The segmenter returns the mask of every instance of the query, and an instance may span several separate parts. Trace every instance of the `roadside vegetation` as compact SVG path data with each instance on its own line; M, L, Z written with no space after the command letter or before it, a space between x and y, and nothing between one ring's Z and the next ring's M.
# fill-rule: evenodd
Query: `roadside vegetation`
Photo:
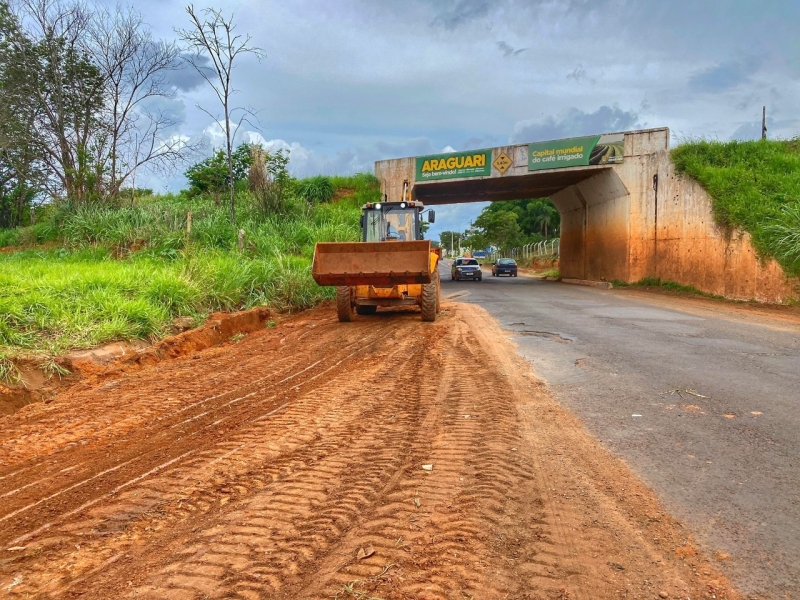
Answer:
M712 199L715 219L722 227L743 229L751 235L755 247L762 256L775 258L788 275L800 276L800 137L792 140L732 142L694 141L680 145L671 152L677 170L697 180L708 192Z
M15 245L0 254L0 361L24 353L55 355L72 348L91 347L114 340L157 338L169 333L174 317L189 316L199 321L212 311L242 309L265 304L284 311L307 308L329 297L333 288L318 287L309 274L315 241L357 241L359 205L380 198L377 182L370 174L346 177L315 178L315 185L329 186L339 201L319 203L303 194L307 181L287 179L279 211L266 213L260 195L248 189L245 181L237 187L238 226L231 227L226 203L215 204L213 194L197 193L196 189L173 195L139 195L119 206L85 205L78 208L56 205L45 208L37 225L1 231L0 246ZM240 252L238 229L244 230L244 247ZM191 233L186 232L191 212Z
M651 288L656 288L675 292L679 292L716 299L726 299L722 296L704 292L693 286L685 285L669 280L663 280L657 277L645 277L638 281L630 283L620 280L614 280L610 283L616 288L628 287Z
M351 241L359 238L359 205L380 198L378 182L372 175L295 180L288 172L288 155L253 144L233 145L235 126L257 111L231 106L233 64L246 54L263 57L247 35L230 35L236 25L217 10L188 11L189 28L179 30L179 42L158 39L134 7L109 7L77 1L12 3L0 0L0 380L13 371L11 359L24 354L56 355L73 348L89 347L115 340L158 338L170 332L175 316L203 319L211 311L240 309L267 304L279 310L303 309L331 296L332 289L317 287L309 273L315 241ZM219 124L226 138L222 149L209 149L206 141L174 134L177 118L169 108L156 110L152 106L174 106L176 91L168 75L192 67L222 102L218 119L208 107L202 109ZM168 177L183 171L189 187L180 193L159 195L137 187L137 174L157 172ZM208 58L215 61L219 82L204 67Z

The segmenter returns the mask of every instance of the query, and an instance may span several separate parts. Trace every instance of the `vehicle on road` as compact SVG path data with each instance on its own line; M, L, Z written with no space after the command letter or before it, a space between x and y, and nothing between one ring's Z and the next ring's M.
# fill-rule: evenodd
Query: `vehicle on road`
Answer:
M518 267L516 261L511 258L499 258L492 266L492 276L508 275L513 277L517 277L518 271Z
M435 321L440 305L440 293L438 263L441 257L441 248L431 248L431 241L423 239L421 228L423 203L410 200L409 184L405 181L401 201L368 203L363 206L361 218L362 242L321 242L316 244L312 266L312 277L321 286L337 286L336 300L338 320L342 322L351 322L353 310L360 315L376 314L378 307L420 306L423 321ZM435 217L434 211L428 210L427 221L433 224Z
M476 259L460 257L460 258L455 259L451 267L451 276L452 280L457 281L465 279L482 281L482 271L479 263Z

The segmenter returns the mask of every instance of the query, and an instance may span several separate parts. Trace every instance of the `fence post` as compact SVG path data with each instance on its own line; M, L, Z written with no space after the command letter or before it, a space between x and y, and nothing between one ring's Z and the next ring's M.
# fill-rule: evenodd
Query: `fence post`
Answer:
M31 225L35 225L36 223L36 218L35 207L31 206L30 209L30 221Z
M243 252L244 248L245 237L245 233L243 229L240 229L238 233L238 248L240 252Z
M192 212L188 210L187 217L187 236L189 237L191 236L192 222Z

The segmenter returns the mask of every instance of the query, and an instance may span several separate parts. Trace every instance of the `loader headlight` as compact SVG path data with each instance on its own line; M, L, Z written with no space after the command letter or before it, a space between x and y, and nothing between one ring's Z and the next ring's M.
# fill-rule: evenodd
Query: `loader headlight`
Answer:
M376 203L375 205L375 209L380 210L382 205L380 204L382 203Z
M407 203L403 202L400 204L400 208L404 209L405 207L406 209L406 204Z

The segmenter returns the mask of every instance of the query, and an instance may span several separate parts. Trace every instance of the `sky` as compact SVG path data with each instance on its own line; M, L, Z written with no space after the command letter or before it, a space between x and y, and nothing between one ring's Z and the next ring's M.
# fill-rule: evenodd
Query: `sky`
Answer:
M760 136L762 105L767 105L769 137L790 137L800 135L800 0L661 0L228 0L215 3L267 56L261 60L244 54L234 70L235 103L258 111L258 121L243 124L237 138L291 151L290 171L297 176L373 171L375 160L652 127L670 127L673 144L689 139L752 139ZM172 134L195 139L205 135L212 145L222 146L221 130L199 106L220 115L210 89L190 69L170 73L176 97L158 102L178 118ZM134 4L159 38L176 39L174 28L189 26L184 3L167 0L139 0ZM438 206L433 238L440 230L465 230L483 207L479 204ZM178 172L170 177L150 175L151 186L159 190L180 188L185 181Z

